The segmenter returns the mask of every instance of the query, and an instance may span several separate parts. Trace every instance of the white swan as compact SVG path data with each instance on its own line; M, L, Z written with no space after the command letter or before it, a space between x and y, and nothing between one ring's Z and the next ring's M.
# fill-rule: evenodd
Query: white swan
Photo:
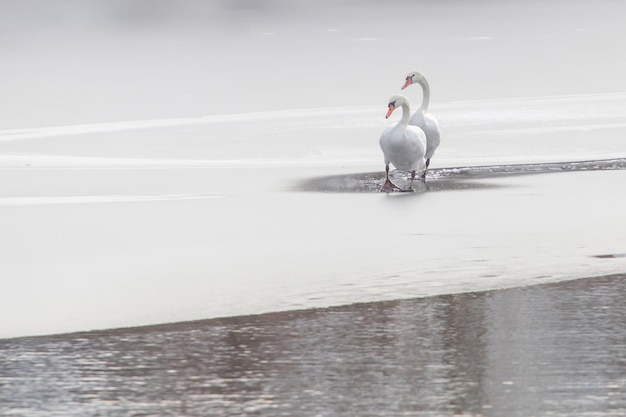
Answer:
M397 107L402 107L402 118L396 125L387 127L383 132L380 137L379 143L384 155L386 174L386 181L380 191L413 191L413 184L415 179L416 171L421 173L426 171L426 163L425 159L426 147L426 138L424 132L418 127L409 125L410 108L406 97L399 95L395 95L389 99L388 110L386 117L387 119ZM391 182L389 178L389 164L393 164L395 168L411 172L411 184L410 189L402 189Z
M404 89L410 85L417 83L422 87L423 95L422 104L412 116L409 121L409 124L421 128L425 133L427 142L426 159L426 167L428 168L430 161L434 154L440 143L440 130L438 121L432 114L428 113L428 107L430 99L430 89L429 84L424 75L417 71L411 71L406 77L405 82L401 89ZM425 177L426 171L423 172Z

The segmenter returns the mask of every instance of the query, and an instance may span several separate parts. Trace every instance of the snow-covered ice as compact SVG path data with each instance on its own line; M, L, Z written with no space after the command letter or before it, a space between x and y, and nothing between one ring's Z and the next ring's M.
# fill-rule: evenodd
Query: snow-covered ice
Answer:
M515 286L624 272L626 258L597 256L626 253L626 229L623 224L625 170L552 171L535 175L466 175L466 171L439 178L436 170L465 167L618 159L626 157L626 91L623 54L617 39L624 39L623 7L607 1L614 14L577 2L566 8L544 4L539 21L524 12L506 26L478 4L471 20L435 4L424 5L422 26L409 26L410 14L394 13L379 5L319 4L311 14L311 5L274 2L259 10L218 8L209 12L154 15L168 22L162 26L149 19L133 24L131 12L119 27L114 6L102 5L101 13L84 5L64 25L25 20L22 26L9 25L2 45L0 147L0 245L1 266L0 337L7 337L131 326ZM375 177L385 169L377 140L381 130L398 118L384 119L387 98L398 91L406 71L423 70L432 84L431 110L441 122L442 143L432 162L431 189L400 195L306 187L329 177L349 181ZM492 13L528 11L538 7L507 2ZM249 32L227 25L234 12L248 23ZM15 3L2 16L30 16ZM404 92L414 104L420 100L418 88ZM216 19L213 26L203 24L204 15ZM449 22L446 28L431 23L438 20ZM411 39L412 53L407 55L406 39ZM217 36L230 27L232 37Z

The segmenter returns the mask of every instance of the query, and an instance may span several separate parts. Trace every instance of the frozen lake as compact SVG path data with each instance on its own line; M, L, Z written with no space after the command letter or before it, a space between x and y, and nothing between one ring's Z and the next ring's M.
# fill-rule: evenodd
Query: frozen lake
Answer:
M621 208L626 198L615 189L624 181L626 90L619 38L626 39L617 4L608 2L602 10L582 2L561 6L479 3L472 5L343 3L263 2L157 4L70 1L57 4L37 3L36 11L21 4L5 3L1 89L0 154L0 217L3 282L8 288L0 297L0 338L158 323L506 287L623 272L626 258L595 258L626 252ZM388 196L375 192L384 166L377 140L383 128L398 119L384 120L387 97L398 92L407 71L416 68L428 75L432 88L431 110L439 119L444 135L425 188L412 195ZM567 171L552 175L510 175L505 164L518 165L515 173ZM418 86L404 90L414 104L421 98ZM586 166L535 165L608 160Z
M385 109L357 108L256 113L249 115L4 130L0 136L3 181L0 196L4 280L11 290L1 293L2 336L6 337L132 326L490 289L624 272L626 229L622 227L624 195L616 191L626 177L621 124L626 121L626 95L594 96L465 103L466 113L451 104L439 113L447 135L425 184L409 195L388 195L377 192L385 170L377 143ZM596 117L562 122L575 114L563 110L591 104L608 108ZM493 114L477 124L471 115ZM545 111L522 113L527 104ZM508 112L524 119L523 123L505 118ZM566 161L592 160L584 164ZM612 259L597 255L621 255Z

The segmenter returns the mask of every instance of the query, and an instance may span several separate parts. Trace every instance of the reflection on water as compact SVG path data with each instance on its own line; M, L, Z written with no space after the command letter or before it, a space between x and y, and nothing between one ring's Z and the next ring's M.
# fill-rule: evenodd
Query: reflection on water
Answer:
M0 341L0 414L4 416L434 416L626 416L626 299L626 274L517 289L399 301L362 304L335 308L272 314L133 329Z
M472 180L518 175L581 171L622 170L626 169L626 158L615 159L553 163L523 164L481 166L434 169L428 171L426 183L416 180L414 184L415 192L420 193L428 191L447 191L492 188L497 185L477 182ZM299 184L297 188L302 191L325 192L378 192L384 182L385 174L382 170L380 172L329 176L309 179ZM410 182L410 173L396 170L389 173L395 183L408 189Z
M354 174L325 176L306 180L297 185L296 190L316 192L359 193L364 193L379 192L385 181L385 171L381 172L361 173ZM417 178L413 183L414 192L418 194L430 191L447 191L477 189L492 188L496 185L481 183L464 178L450 178L443 180L437 177L442 170L434 170L428 173L429 176L425 182ZM396 170L389 173L393 182L402 188L408 189L410 186L410 173ZM406 193L398 193L401 195L411 195Z

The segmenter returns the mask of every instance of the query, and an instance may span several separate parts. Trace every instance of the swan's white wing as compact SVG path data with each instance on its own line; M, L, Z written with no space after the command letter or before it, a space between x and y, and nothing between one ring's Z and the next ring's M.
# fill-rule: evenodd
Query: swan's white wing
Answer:
M390 126L385 128L381 135L379 140L379 144L384 156L385 164L388 165L392 162L393 135L394 129L398 126Z
M419 111L414 112L410 118L409 123L410 125L417 126L424 129L425 125L424 115L421 111L417 110Z
M406 130L407 139L410 144L413 154L417 157L424 157L426 153L427 147L427 138L424 131L420 128L416 126L409 125Z
M441 135L438 121L431 113L425 113L424 116L425 125L423 129L426 135L427 143L427 147L426 158L429 159L433 156L436 150L440 144L440 139Z
M428 159L433 156L440 143L440 137L441 135L438 120L430 113L422 113L418 111L413 114L409 122L412 125L421 128L424 132L426 137L427 143L426 158Z

